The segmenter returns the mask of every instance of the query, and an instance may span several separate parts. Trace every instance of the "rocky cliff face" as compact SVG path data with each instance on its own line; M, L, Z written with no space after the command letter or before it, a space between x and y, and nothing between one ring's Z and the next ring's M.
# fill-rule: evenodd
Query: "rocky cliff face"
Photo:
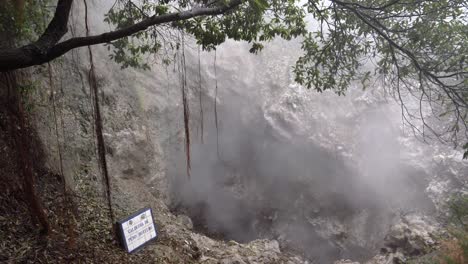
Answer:
M214 53L201 53L201 73L199 77L197 48L187 44L187 75L191 109L192 153L192 172L189 180L185 172L183 117L180 76L175 66L153 65L152 71L123 70L108 58L106 47L93 47L94 58L103 113L104 136L112 189L112 198L118 218L147 205L153 207L162 238L170 242L151 246L161 261L223 263L303 263L301 259L281 252L280 248L299 253L318 263L329 263L342 258L361 260L370 259L383 247L391 248L383 254L381 263L386 263L389 254L414 254L426 245L404 245L401 233L412 236L413 224L401 223L409 213L417 223L434 221L425 219L443 214L443 205L453 192L465 190L468 172L459 152L435 143L426 146L402 128L399 109L377 85L366 92L352 86L347 97L339 97L331 93L318 94L298 86L292 80L291 67L300 50L298 44L275 41L258 56L249 54L246 44L227 42L218 49L215 62ZM86 49L79 49L52 64L51 80L47 68L38 67L36 77L42 88L35 91L34 121L45 147L48 167L58 172L63 167L67 182L78 194L102 191L102 178L97 165L92 106L88 79L89 59ZM101 10L106 10L110 1L98 1L90 7L90 23L94 34L106 30ZM71 34L84 35L83 8L77 5ZM248 243L217 241L195 232L191 228L216 237ZM214 109L216 82L218 87L217 103L218 117L218 131L215 126ZM202 98L203 117L200 115L199 92ZM202 118L204 126L203 144L201 130ZM415 237L428 237L420 232Z

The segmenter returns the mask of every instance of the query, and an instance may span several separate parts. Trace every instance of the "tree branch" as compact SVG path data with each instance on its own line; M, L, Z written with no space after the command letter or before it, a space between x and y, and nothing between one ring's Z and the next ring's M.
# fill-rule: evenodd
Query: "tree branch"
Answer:
M70 11L72 6L73 0L59 0L56 8L54 16L48 26L44 32L40 37L35 44L37 46L40 48L46 48L51 46L55 44L69 31L67 26L69 18Z
M391 37L386 34L374 24L370 21L357 9L350 6L352 4L338 0L332 0L333 3L335 3L352 12L363 22L371 28L380 36L385 39L390 46L392 46L406 55L406 57L410 59L415 67L426 76L435 84L439 86L456 106L460 104L464 107L468 107L468 102L456 91L452 89L449 89L449 86L441 81L439 77L434 74L427 69L423 67L416 57L414 53L400 45L395 42Z
M3 72L42 64L50 61L64 54L73 49L80 47L110 42L136 33L145 30L149 27L170 22L180 21L202 16L213 16L225 13L237 7L246 0L232 0L225 4L210 8L206 7L198 8L156 16L155 15L130 26L124 28L94 36L80 37L72 38L57 44L57 43L67 31L67 23L71 5L74 0L60 0L57 6L55 15L44 34L35 42L19 48L0 50L0 72Z

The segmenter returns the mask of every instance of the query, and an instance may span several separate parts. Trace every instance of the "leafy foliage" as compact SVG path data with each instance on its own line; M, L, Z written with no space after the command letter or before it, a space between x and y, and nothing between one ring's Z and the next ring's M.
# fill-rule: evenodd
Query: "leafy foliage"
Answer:
M455 226L464 230L468 232L468 195L466 194L464 195L460 195L452 199L449 206L451 215L451 223Z
M255 53L261 51L267 42L277 37L289 40L295 38L301 38L303 54L294 66L295 80L306 87L320 91L331 90L343 95L352 82L360 80L364 88L370 80L379 77L401 103L403 116L406 121L417 120L421 122L421 126L411 125L413 131L426 135L426 129L439 138L452 142L460 141L459 134L468 139L466 118L468 114L468 17L466 0L423 1L377 0L309 0L305 2L296 0L243 0L240 4L221 15L211 16L198 16L194 18L151 27L132 36L111 43L113 50L112 58L121 63L123 67L133 67L150 68L143 56L162 53L165 64L171 60L168 50L179 49L180 42L175 31L182 31L193 36L198 44L205 50L212 50L228 39L245 41L251 44L250 52ZM118 0L106 17L106 21L120 29L152 17L186 11L226 6L234 0L182 0L142 1ZM433 111L432 118L447 120L452 124L437 132L421 109L415 116L406 105L406 97L414 97L420 104L427 103Z
M463 261L468 260L468 195L464 194L453 199L450 204L450 210L452 218L451 223L454 226L451 230L451 234L455 237L457 244L456 242L455 248L458 250L457 254L453 254L453 252L448 252L451 253L443 257L443 258L447 264L467 263Z
M147 54L157 54L164 46L172 50L180 48L181 41L175 31L179 30L189 33L195 37L197 44L201 45L204 50L213 50L228 39L243 40L252 43L251 53L256 53L264 47L261 43L272 39L277 36L288 39L300 36L306 32L305 13L301 7L297 6L295 0L281 1L251 0L245 2L232 11L221 16L207 16L176 22L169 26L153 27L146 31L138 33L129 38L125 38L111 43L113 50L112 58L121 63L123 67L139 67L148 68L148 64L141 60L141 56ZM203 1L164 1L160 2L144 1L137 6L133 1L119 0L115 6L108 13L105 20L120 29L155 15L163 15L184 8L203 5ZM224 1L213 1L213 5L223 5ZM165 59L171 57L166 55Z
M408 263L419 264L464 264L468 258L468 194L459 194L452 198L448 205L450 215L447 228L451 237L447 238L439 238L439 247L434 254L430 254L410 260Z
M160 50L162 46L163 37L158 28L154 28L150 31L142 31L130 37L125 37L111 43L109 44L113 47L112 51L111 58L122 65L122 68L132 67L136 68L149 69L149 64L141 56L145 54L157 54ZM152 15L162 15L168 13L168 7L164 5L156 5L153 1L144 0L141 4L137 5L131 1L121 1L119 0L114 7L106 15L105 21L113 24L118 28L123 28L134 24L140 21L148 18Z
M44 31L46 23L49 19L49 12L47 7L49 4L48 0L42 1L25 1L25 5L19 11L13 4L14 1L3 1L0 7L0 32L10 39L14 39L20 42L32 41L36 37Z

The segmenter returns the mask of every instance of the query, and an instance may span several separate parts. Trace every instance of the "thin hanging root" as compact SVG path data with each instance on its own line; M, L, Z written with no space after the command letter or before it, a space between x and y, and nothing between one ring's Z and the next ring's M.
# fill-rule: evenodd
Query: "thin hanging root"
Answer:
M185 49L184 36L182 33L182 62L181 60L182 67L182 71L181 69L182 75L182 94L184 114L184 120L185 140L186 162L187 177L190 179L191 162L190 151L190 139L189 116L190 118L189 105L187 99L187 83L186 72Z
M66 215L63 215L67 222L67 230L68 240L67 245L69 249L74 249L76 246L76 231L77 229L76 224L76 220L78 213L71 195L69 193L67 185L66 179L63 168L63 159L61 145L59 139L59 132L57 118L57 114L55 92L55 85L53 81L52 70L52 65L48 62L48 70L49 84L51 88L51 96L53 112L55 128L56 141L58 150L59 160L59 166L61 177L62 177L64 201L66 205L71 206L71 215L69 210ZM64 134L63 119L60 111L62 130L63 136Z
M65 196L66 194L66 180L64 175L63 166L63 160L60 142L59 141L59 137L56 108L55 95L55 86L53 81L52 72L52 67L50 63L48 63L49 86L51 87L51 95L53 114L55 129L56 142L58 151L59 161L59 169L62 177L63 183L63 189Z
M198 62L199 86L199 98L200 116L200 120L201 133L200 135L202 145L204 142L204 115L202 101L202 92L201 73L201 68L200 49L200 45L198 48Z
M93 55L92 50L90 46L88 46L88 51L90 63L90 69L88 75L89 84L92 91L91 95L93 100L94 109L94 113L95 129L97 142L98 154L100 167L104 177L106 189L106 196L108 204L110 218L113 225L114 222L114 213L113 211L111 194L110 179L107 166L107 162L105 152L105 144L103 136L103 128L100 109L98 89L95 72L95 68L93 60ZM85 18L86 36L89 36L88 13L88 9L86 0L83 0L85 7Z
M214 108L215 123L216 131L216 140L217 154L218 158L220 157L219 144L219 136L218 117L217 106L218 90L217 71L216 63L217 61L217 53L215 49L214 65L215 81L215 89Z
M184 122L185 138L186 158L187 175L189 179L190 177L191 164L190 149L190 139L189 118L189 110L186 93L185 89L183 89L183 98L184 118Z

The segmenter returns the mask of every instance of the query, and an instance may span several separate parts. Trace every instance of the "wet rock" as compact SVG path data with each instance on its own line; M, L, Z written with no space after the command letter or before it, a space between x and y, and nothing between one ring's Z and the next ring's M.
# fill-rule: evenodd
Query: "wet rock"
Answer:
M333 263L336 264L360 264L359 262L355 262L351 260L340 260Z
M418 215L403 216L400 222L392 227L385 239L385 248L382 249L382 253L386 253L393 254L398 252L406 256L418 256L427 253L435 244L434 236L437 232L438 228L431 220L426 217Z
M242 260L242 259L239 255L235 255L232 257L226 258L220 261L220 264L246 264L246 262Z
M186 215L178 215L177 219L179 223L180 223L188 229L191 230L193 229L193 223L191 219L191 218Z
M252 264L259 263L287 263L292 264L307 263L296 256L290 256L281 252L279 247L279 243L275 240L256 240L246 244L242 244L232 241L226 243L214 240L198 234L192 234L191 236L196 246L199 248L202 255L201 260L204 263L238 264L242 264L247 263Z
M392 253L385 255L380 255L376 256L370 260L364 263L367 264L401 264L406 263L407 259L401 252L395 252L397 253Z
M433 239L440 231L439 227L435 223L435 222L427 217L416 214L402 216L399 222L391 227L391 228L385 239L385 245L381 250L380 254L365 262L365 264L394 264L407 263L408 259L426 254L432 250L437 242ZM346 262L337 262L341 264Z

